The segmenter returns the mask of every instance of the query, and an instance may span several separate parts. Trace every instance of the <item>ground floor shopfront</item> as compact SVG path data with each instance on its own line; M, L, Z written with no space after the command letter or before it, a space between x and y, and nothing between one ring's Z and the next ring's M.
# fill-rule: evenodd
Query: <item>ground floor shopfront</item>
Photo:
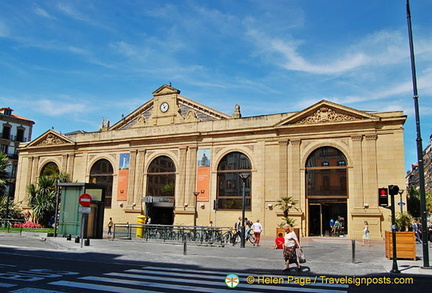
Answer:
M180 95L180 91L165 84L153 93L153 98L112 126L105 120L98 131L63 134L50 130L34 140L21 146L15 199L26 209L26 186L34 182L49 168L70 174L73 182L94 183L105 186L104 207L105 223L111 217L115 222L136 223L138 215L144 214L151 218L151 224L205 225L232 226L242 212L242 200L244 195L246 217L253 221L260 220L264 227L264 235L274 235L284 216L284 210L278 204L283 197L292 199L287 212L303 236L314 235L330 235L330 219L341 222L340 233L360 239L364 221L369 221L372 239L381 239L390 225L388 211L378 206L377 188L392 184L404 185L403 125L406 118L402 112L364 112L324 100L300 111L242 118L239 105L233 105L234 113L230 115L215 110Z

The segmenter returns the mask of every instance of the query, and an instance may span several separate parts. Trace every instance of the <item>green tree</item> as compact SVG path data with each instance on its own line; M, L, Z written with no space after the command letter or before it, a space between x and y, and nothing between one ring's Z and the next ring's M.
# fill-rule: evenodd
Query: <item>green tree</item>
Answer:
M411 186L411 187L408 194L407 201L407 209L410 215L414 217L420 217L420 195L418 190L413 186Z
M417 218L421 217L420 204L420 192L413 186L411 186L407 200L407 209L409 213L410 213L412 217ZM426 211L428 215L432 215L432 195L428 193L426 193Z
M0 153L0 196L4 196L5 194L6 187L7 183L7 176L6 169L10 164L8 158L6 154Z
M21 210L15 205L13 201L6 192L7 180L7 176L6 169L10 164L8 158L6 154L0 153L0 218L5 218L22 219L23 217Z
M29 195L29 204L33 211L33 217L35 222L44 226L46 226L52 217L54 217L56 213L56 199L57 189L58 183L65 182L71 182L68 174L64 173L60 173L54 177L50 176L41 176L36 184L30 184L27 188Z

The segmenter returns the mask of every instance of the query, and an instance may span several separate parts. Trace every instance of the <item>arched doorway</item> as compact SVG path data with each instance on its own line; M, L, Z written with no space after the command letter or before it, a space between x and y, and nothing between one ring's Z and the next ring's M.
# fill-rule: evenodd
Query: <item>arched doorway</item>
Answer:
M308 234L311 236L322 236L326 235L337 236L345 234L347 230L347 201L348 197L347 178L347 160L343 153L339 150L333 147L321 147L312 152L308 158L306 164L306 195L308 206ZM332 233L330 226L330 220L336 221L338 220L340 225L336 233Z
M245 183L245 210L251 211L251 163L248 157L244 154L240 152L231 152L222 158L218 165L217 176L217 193L218 209L233 210L242 210L242 180L239 175L242 173L249 175L249 176Z
M90 183L94 183L103 186L105 191L104 206L106 208L111 208L112 204L112 197L113 175L113 169L112 165L108 160L104 159L100 159L95 163L93 165L90 172Z
M151 219L151 224L159 224L172 225L174 222L174 208L175 194L176 168L174 162L168 156L160 156L153 160L149 166L147 177L147 188L146 197L150 197L152 200L146 204L147 214Z
M40 173L40 176L47 176L53 178L58 178L59 173L59 169L57 165L58 164L52 163L54 162L49 162L43 167Z

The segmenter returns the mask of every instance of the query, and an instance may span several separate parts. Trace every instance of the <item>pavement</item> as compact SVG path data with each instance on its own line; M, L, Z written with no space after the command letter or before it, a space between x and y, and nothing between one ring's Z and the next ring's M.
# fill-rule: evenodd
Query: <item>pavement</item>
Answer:
M45 234L31 233L0 233L0 246L13 247L17 249L31 251L40 250L62 252L78 257L92 256L100 258L110 254L110 261L127 262L134 262L138 261L158 263L162 266L192 265L206 269L224 270L228 272L247 271L280 274L284 266L282 251L273 249L273 238L262 237L260 246L252 246L249 242L244 249L239 245L213 246L199 245L192 243L165 242L161 240L153 240L135 239L131 240L106 238L102 239L90 239L90 246L79 243L75 243L74 238L70 241L63 237L49 237ZM360 241L354 241L354 255L353 251L353 240L340 237L306 237L301 239L301 242L307 261L303 266L303 272L309 272L315 275L364 276L389 274L393 267L393 261L385 258L384 241L371 241L371 246L362 246ZM396 275L410 276L432 277L432 267L422 268L424 264L422 257L422 245L417 243L417 260L398 259L396 263L401 273ZM429 264L431 264L432 249L429 242Z

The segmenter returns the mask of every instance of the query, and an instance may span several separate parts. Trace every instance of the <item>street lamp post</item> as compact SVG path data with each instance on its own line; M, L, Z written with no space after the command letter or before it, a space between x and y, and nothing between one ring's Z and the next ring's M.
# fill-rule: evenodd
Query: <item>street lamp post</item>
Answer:
M418 164L420 195L420 210L421 214L422 234L423 262L423 268L432 269L432 268L429 264L429 256L428 239L426 202L424 170L423 153L422 140L421 136L419 107L416 72L415 61L414 46L412 30L411 17L410 4L409 0L406 0L407 19L408 29L409 44L410 50L411 68L412 76L413 92L414 108L416 127L417 139L416 137L417 154Z
M404 204L402 199L402 195L404 191L405 190L401 189L399 190L400 202L399 201L400 208L400 212L402 215L403 211L403 206Z
M242 217L241 236L241 248L245 248L245 204L245 198L246 182L250 176L250 173L249 173L243 172L245 173L240 173L239 175L242 181Z
M199 192L195 192L197 191L193 192L194 196L195 196L195 200L194 215L194 228L196 227L197 213L197 196L201 193Z

